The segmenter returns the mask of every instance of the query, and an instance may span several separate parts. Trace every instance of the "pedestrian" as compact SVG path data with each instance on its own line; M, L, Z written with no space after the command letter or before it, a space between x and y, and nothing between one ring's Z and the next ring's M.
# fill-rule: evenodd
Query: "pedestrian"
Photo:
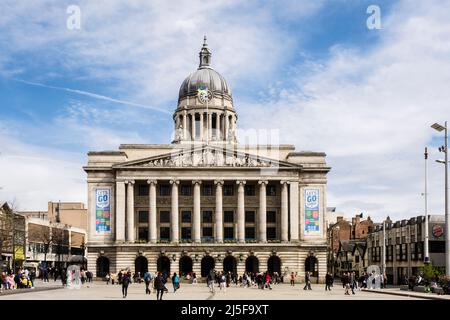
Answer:
M152 277L151 273L147 271L147 272L144 273L144 279L146 290L146 294L151 294L151 292L150 285L153 277Z
M266 287L270 289L271 291L272 289L272 288L270 284L271 280L271 277L269 272L267 270L265 277L265 283Z
M178 288L179 290L179 278L177 274L175 272L172 277L172 285L173 283L174 293L175 293Z
M291 272L290 282L291 286L294 286L295 284L295 273L293 272Z
M312 290L311 286L311 282L310 273L308 270L305 275L305 285L303 289L304 290Z
M107 273L105 277L106 283L108 286L111 278L110 273Z
M222 292L222 289L225 294L226 290L226 279L225 275L221 273L219 276L220 289Z
M166 288L164 279L161 273L159 272L158 271L158 275L155 280L155 286L157 293L157 300L162 300L162 297L164 292Z
M62 286L67 286L67 272L65 268L63 270L62 268L61 274L61 278Z
M215 271L214 269L211 269L207 277L207 283L210 290L210 292L214 293L214 284L216 276Z
M126 273L123 275L122 282L122 288L123 298L125 298L127 297L127 293L128 287L131 281L131 279L128 273Z
M354 292L356 281L356 277L355 272L351 272L349 278L349 282L352 293L353 294L355 294L355 290Z
M331 274L329 273L327 273L325 279L325 288L326 292L327 290L331 291L331 287L333 280L333 278Z

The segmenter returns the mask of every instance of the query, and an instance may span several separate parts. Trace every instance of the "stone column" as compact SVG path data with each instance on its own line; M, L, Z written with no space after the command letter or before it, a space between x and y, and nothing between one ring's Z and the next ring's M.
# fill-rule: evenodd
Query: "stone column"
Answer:
M225 116L225 122L224 137L227 142L229 138L228 138L229 122L228 116L226 112L225 113L224 118Z
M176 243L180 242L179 241L179 230L178 197L178 189L179 181L177 180L170 180L170 184L172 185L171 196L171 242Z
M202 242L201 241L201 214L200 199L201 201L200 194L200 189L201 181L199 180L195 180L192 182L194 186L193 194L194 198L193 209L193 227L192 238L193 242L198 243Z
M209 142L212 138L212 114L210 113L208 113L208 134Z
M116 237L116 241L121 242L125 241L125 224L126 226L125 219L125 183L122 181L117 181L116 184Z
M152 244L157 242L157 222L156 224L157 219L156 198L156 188L157 180L148 180L147 182L149 185L149 220L148 224L149 234L149 240Z
M267 225L266 221L267 221L266 199L266 186L268 183L268 181L259 181L260 186L259 203L259 209L258 230L258 240L263 243L267 242Z
M292 242L298 242L299 238L299 185L298 181L292 181L288 184L290 185L289 189L290 193L290 240Z
M219 140L221 136L221 128L220 113L216 113L216 135Z
M240 243L244 243L245 241L245 208L244 187L246 183L246 181L235 181L238 185L238 198L237 217L238 215L237 222L237 234L238 242Z
M199 130L200 140L203 140L204 136L203 135L203 112L201 112L200 115L200 125Z
M214 182L216 186L216 201L215 222L215 239L217 243L223 243L223 203L222 199L223 195L222 187L224 182L223 180L215 180Z
M126 209L127 221L127 241L130 242L134 242L135 240L135 227L134 218L135 214L134 209L134 186L135 180L130 180L132 181L127 181L127 205Z
M187 140L187 113L185 109L183 112L183 140Z
M195 112L190 114L192 115L192 140L195 140L196 138L196 125L195 116Z
M283 242L287 242L288 240L288 188L287 186L288 182L286 181L280 181L281 185L282 185L281 196L281 241Z

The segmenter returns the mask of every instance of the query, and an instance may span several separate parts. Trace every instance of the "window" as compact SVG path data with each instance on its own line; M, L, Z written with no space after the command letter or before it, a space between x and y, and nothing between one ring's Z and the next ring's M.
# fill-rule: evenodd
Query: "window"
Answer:
M138 232L138 240L143 241L148 241L148 228L146 227L139 227Z
M445 241L429 241L429 252L432 253L445 253Z
M234 221L234 211L224 211L224 222L227 223L233 223Z
M408 247L406 243L405 243L401 245L401 260L403 261L407 261L407 257Z
M168 227L160 227L160 239L163 240L170 240L170 228Z
M276 228L274 227L267 227L267 238L268 240L272 240L276 239Z
M213 219L213 216L212 211L203 211L203 223L212 223Z
M401 261L401 247L398 243L396 246L396 259L397 261Z
M211 227L203 227L203 237L206 238L211 238L213 235L213 228Z
M224 196L233 196L234 194L234 188L233 188L234 186L230 184L224 184L223 189Z
M182 227L181 230L181 239L184 240L190 240L191 238L191 228L189 227Z
M246 227L245 230L245 239L247 239L251 240L255 239L255 228L253 227Z
M355 256L355 263L359 263L359 256Z
M266 189L266 195L269 196L276 196L276 186L274 185L268 185Z
M423 247L424 243L422 242L418 242L417 245L417 258L418 260L422 260L423 258Z
M140 196L148 196L149 194L149 186L147 185L139 185L138 194Z
M163 185L165 184L161 185L160 186L160 196L170 196L170 186L168 185Z
M234 228L232 227L224 227L224 239L229 240L233 240L234 238Z
M160 211L160 223L166 223L170 222L170 212L168 211Z
M255 196L255 186L253 185L245 185L245 195L248 196Z
M191 196L191 185L182 185L181 188L181 195L184 196Z
M276 223L276 211L267 211L267 223Z
M253 211L245 211L245 222L248 223L254 223L255 221L255 212Z
M204 186L203 184L202 191L202 195L205 196L212 196L213 192L213 188L212 185L206 184Z
M149 220L149 216L148 211L139 211L138 214L138 222L141 223L147 223Z
M191 223L191 211L182 211L181 216L181 222L184 223Z

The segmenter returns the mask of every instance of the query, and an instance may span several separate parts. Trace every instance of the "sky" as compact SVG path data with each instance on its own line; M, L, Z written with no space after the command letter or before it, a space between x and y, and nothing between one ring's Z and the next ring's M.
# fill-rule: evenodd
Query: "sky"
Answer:
M81 167L87 163L87 151L116 150L121 143L170 143L173 128L172 115L176 107L180 83L198 67L198 53L206 33L212 56L212 67L224 76L231 88L238 117L237 127L244 130L274 130L279 133L279 143L294 144L298 151L326 152L328 165L333 167L328 176L327 205L349 217L361 213L377 221L389 215L394 221L424 214L424 147L429 146L428 177L428 197L430 214L444 214L444 166L434 161L444 156L436 150L444 142L443 135L430 128L431 123L450 120L450 1L369 1L359 0L235 1L30 1L2 0L0 6L0 200L13 201L20 210L46 210L47 201L87 201L86 174ZM373 4L380 9L380 28L367 28L373 12L367 10ZM79 20L74 20L73 4L79 9Z

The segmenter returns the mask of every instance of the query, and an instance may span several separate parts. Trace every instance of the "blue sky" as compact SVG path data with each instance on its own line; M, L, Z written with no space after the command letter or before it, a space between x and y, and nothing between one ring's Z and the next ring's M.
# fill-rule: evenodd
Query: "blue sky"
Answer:
M444 84L450 77L449 52L450 27L445 15L450 6L448 1L413 2L407 1L214 1L182 1L168 3L164 1L33 1L1 1L0 43L0 199L15 201L21 209L44 209L48 200L86 201L84 164L88 150L116 149L120 143L169 143L172 132L172 113L176 106L179 86L187 75L196 69L203 35L207 34L212 55L212 66L225 77L231 87L241 129L279 129L281 143L292 143L299 150L326 151L330 166L328 204L349 215L364 212L375 217L407 217L422 213L422 155L424 145L439 145L439 137L429 129L429 124L449 118L448 94ZM441 168L430 163L431 207L436 213L442 212ZM374 4L380 6L382 27L379 31L366 28L367 7ZM69 30L66 26L68 5L78 5L81 11L81 30ZM440 157L433 148L432 157Z

